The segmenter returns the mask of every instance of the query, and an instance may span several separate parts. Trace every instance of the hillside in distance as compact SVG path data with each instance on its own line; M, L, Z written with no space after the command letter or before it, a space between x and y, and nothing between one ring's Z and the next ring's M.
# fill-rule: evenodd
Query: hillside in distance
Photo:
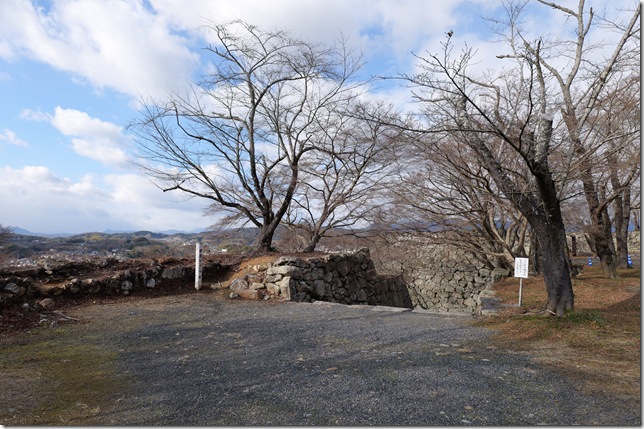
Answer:
M85 256L108 256L120 258L163 257L182 257L194 255L196 241L201 241L204 253L241 253L249 250L258 232L256 228L227 229L193 232L171 231L160 232L146 231L118 231L92 232L77 234L40 234L19 228L13 228L13 233L6 244L0 246L0 253L4 255L5 263L14 263L22 259L22 264L32 264L36 259L44 257L74 259ZM282 227L276 234L276 241L287 235Z
M176 232L169 234L161 232L143 231L115 232L92 232L72 235L64 234L42 235L18 228L14 228L13 233L0 250L5 255L4 259L13 261L29 259L33 260L44 257L73 259L84 256L109 256L121 258L158 257L181 257L194 253L194 243L199 239L213 247L213 251L220 249L227 244L223 235L210 232L189 233L185 232ZM30 261L24 261L27 265Z

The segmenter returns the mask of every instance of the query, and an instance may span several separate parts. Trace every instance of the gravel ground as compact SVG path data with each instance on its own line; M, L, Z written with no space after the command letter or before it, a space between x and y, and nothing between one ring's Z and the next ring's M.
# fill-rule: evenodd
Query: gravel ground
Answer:
M527 356L498 349L490 342L490 331L471 326L472 316L452 316L403 311L380 307L348 306L325 303L280 303L237 301L226 302L204 293L79 308L67 314L91 322L65 326L64 330L105 350L115 351L118 377L126 381L124 390L82 424L111 425L344 425L580 425L641 425L641 412L608 396L586 395L560 375L533 362Z

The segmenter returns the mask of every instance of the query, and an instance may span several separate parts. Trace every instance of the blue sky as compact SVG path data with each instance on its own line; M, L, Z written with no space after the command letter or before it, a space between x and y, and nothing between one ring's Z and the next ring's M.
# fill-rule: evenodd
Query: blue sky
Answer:
M0 202L0 223L45 233L115 230L190 230L210 226L214 220L203 216L204 202L157 189L128 162L133 146L124 127L137 116L137 101L141 95L162 96L168 89L201 75L209 60L203 57L206 37L199 27L208 21L223 22L239 18L260 26L281 27L310 40L329 41L341 31L365 53L368 64L363 73L387 75L413 72L414 60L410 53L436 52L447 31L454 30L454 43L477 47L482 66L494 68L497 48L480 17L502 12L500 0L445 1L423 0L273 0L269 1L249 0L0 0ZM409 95L406 90L395 85L378 87L378 94L402 106ZM540 32L544 22L554 23L549 7L534 5L531 23ZM593 2L600 8L613 2ZM634 1L622 1L624 5L634 5ZM564 1L569 7L577 2Z

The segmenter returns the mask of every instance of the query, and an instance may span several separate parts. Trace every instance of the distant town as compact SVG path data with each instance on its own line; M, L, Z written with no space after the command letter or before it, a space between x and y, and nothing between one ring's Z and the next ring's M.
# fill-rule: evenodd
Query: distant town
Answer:
M57 236L39 235L20 228L14 228L13 233L0 250L4 256L2 265L22 267L37 265L37 261L47 258L70 261L95 257L99 258L112 257L119 259L171 257L183 257L194 255L196 241L201 241L204 253L244 252L252 241L252 231L244 231L234 234L228 231L216 232L185 233L181 232L167 234L148 231L124 232L94 232L71 235L61 234Z

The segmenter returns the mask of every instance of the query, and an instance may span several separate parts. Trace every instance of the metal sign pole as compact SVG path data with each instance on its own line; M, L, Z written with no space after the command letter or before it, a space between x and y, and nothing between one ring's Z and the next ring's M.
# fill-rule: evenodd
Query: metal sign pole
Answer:
M514 276L520 278L519 299L519 304L518 302L519 308L522 304L522 282L523 278L528 278L528 270L529 258L515 258L515 271Z

